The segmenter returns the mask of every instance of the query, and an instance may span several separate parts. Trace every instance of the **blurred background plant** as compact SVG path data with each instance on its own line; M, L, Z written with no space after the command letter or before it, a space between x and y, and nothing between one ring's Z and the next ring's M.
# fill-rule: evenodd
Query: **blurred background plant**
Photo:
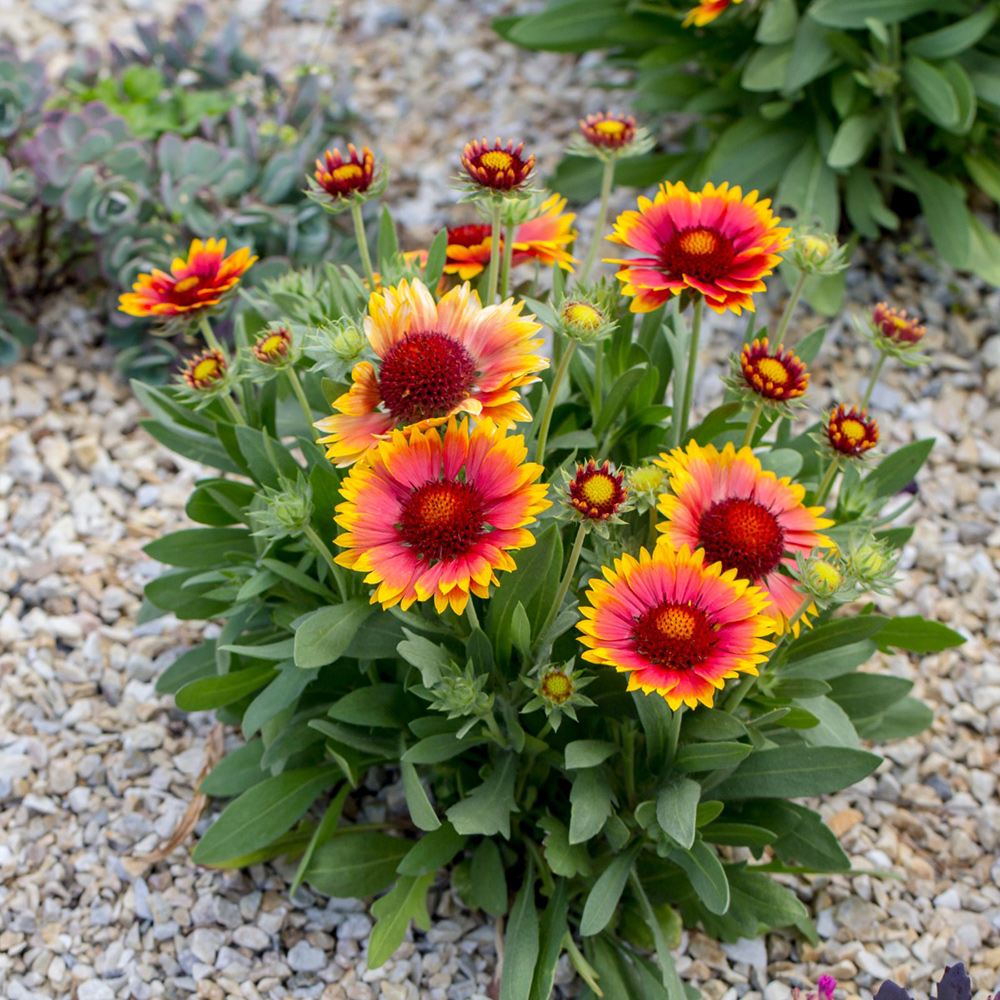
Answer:
M904 220L922 215L935 253L953 267L970 270L1000 285L1000 239L974 210L994 211L1000 200L1000 166L996 165L1000 120L1000 3L962 0L941 4L926 0L771 0L701 5L712 10L688 23L694 4L661 0L551 0L539 14L497 19L494 27L503 37L526 48L571 52L605 50L608 59L630 70L635 89L634 109L669 136L662 148L621 166L619 182L643 187L667 178L695 185L725 179L774 198L779 211L834 233L849 229L868 241L900 228ZM568 156L558 170L552 185L575 201L593 198L601 181L599 163ZM805 294L815 307L832 314L843 300L843 274L812 278Z
M264 70L244 52L232 26L214 40L204 40L207 17L201 4L186 5L168 31L137 25L140 45L136 50L111 45L109 62L92 53L79 59L59 80L47 83L41 63L21 60L12 50L0 50L0 363L12 363L21 344L30 343L45 296L69 283L97 290L108 302L108 335L118 352L118 366L128 374L161 381L179 353L172 339L151 339L147 324L138 323L113 309L115 294L141 271L169 267L171 256L208 231L269 259L252 276L259 282L284 265L321 261L339 240L338 230L327 225L321 209L304 197L302 177L314 151L343 130L344 113L317 71L304 66L289 86Z

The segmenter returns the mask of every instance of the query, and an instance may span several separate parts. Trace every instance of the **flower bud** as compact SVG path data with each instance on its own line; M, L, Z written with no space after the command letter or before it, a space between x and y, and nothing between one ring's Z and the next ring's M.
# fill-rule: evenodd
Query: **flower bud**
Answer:
M553 667L540 677L540 690L543 697L549 702L554 705L560 706L567 702L574 692L573 679L561 669Z
M294 481L281 476L279 489L265 488L257 494L250 516L255 529L254 534L266 537L275 538L301 534L310 522L312 511L312 493L308 481L301 475Z
M591 344L607 338L614 329L614 321L608 317L607 313L592 301L576 298L567 298L562 303L559 315L559 330L568 337L584 344Z
M830 275L840 272L848 266L847 255L847 247L840 246L835 236L827 233L819 233L809 230L801 230L795 236L792 248L791 257L796 267L804 274L821 275Z
M926 327L920 324L918 318L908 316L905 310L898 310L881 301L875 307L872 314L872 322L877 334L879 334L896 347L904 348L914 348L921 342L926 333Z
M828 597L833 595L843 586L844 580L842 573L832 564L824 560L817 560L807 567L805 580L803 581L814 594L819 597Z
M293 342L292 333L286 325L280 324L269 327L256 341L251 348L255 360L264 365L277 367L282 365L290 359Z
M225 357L221 351L213 349L208 349L189 359L182 372L183 379L191 389L202 392L221 388L227 380L228 367Z
M667 478L664 470L656 465L648 464L639 467L631 471L628 476L628 487L633 496L647 506L655 506L659 497L666 489Z

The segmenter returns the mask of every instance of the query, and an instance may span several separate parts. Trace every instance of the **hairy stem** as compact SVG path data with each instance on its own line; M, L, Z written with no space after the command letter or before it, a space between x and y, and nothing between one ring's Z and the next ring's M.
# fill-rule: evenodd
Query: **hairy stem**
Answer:
M689 426L690 411L692 403L700 337L700 331L704 306L704 298L700 295L694 303L691 329L688 347L687 365L680 410L673 418L678 425L677 443L681 447Z
M742 444L742 447L747 447L752 445L753 437L763 410L763 404L759 402L755 408L749 419Z
M612 159L605 162L602 179L599 210L592 242L583 266L577 278L577 284L584 283L596 259L598 250L603 241L603 234L606 224L609 197L612 189L615 166L615 161Z
M336 563L332 554L327 546L312 526L307 524L303 529L303 533L323 558L330 570L342 602L347 600L346 587L343 580L341 569Z
M507 295L513 250L514 236L514 224L508 224L504 228L502 255L502 262L500 275L499 296L502 302Z
M775 340L778 344L782 344L793 313L798 302L802 294L807 277L806 272L800 272L797 280L781 318L779 325L775 334Z
M880 353L879 358L873 370L861 403L862 408L866 408L869 402L872 393L876 384L882 368L888 356L884 351Z
M351 207L353 221L359 252L369 285L369 291L373 293L376 289L376 279L370 255L362 213L361 205L355 201Z
M559 389L564 378L577 345L577 340L570 340L565 344L562 356L554 375L548 398L539 431L539 436L536 451L535 461L540 464L544 463L545 451L551 422Z
M290 365L286 370L288 379L301 407L306 419L307 425L312 431L314 438L319 438L319 431L313 426L312 413L296 370Z
M492 206L491 227L491 251L486 286L486 293L483 300L483 305L491 305L495 303L499 275L501 235L502 229L501 219L502 203L497 199Z
M557 594L538 635L543 637L555 620L565 598L573 579L582 549L584 539L587 532L587 525L582 521L579 525L566 569L561 581Z

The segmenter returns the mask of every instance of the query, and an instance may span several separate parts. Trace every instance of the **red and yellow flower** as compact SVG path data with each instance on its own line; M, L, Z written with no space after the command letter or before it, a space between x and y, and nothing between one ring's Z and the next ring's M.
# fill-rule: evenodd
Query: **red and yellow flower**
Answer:
M831 412L823 431L827 443L838 455L850 458L861 458L878 443L879 437L878 421L869 418L865 408L852 407L848 410L844 404L839 404Z
M353 144L349 144L347 159L335 148L326 150L316 161L316 168L314 175L317 183L331 198L340 199L367 192L373 182L375 175L375 157L371 150L366 146L359 152Z
M524 461L527 453L522 436L504 437L491 421L480 421L470 434L467 421L450 420L446 428L413 429L408 435L398 431L371 451L367 461L354 466L340 489L345 501L338 506L336 521L345 531L335 541L346 550L336 557L336 563L366 574L365 581L377 585L370 601L386 608L433 599L438 613L449 607L462 614L471 594L486 598L498 572L517 568L509 552L533 545L536 540L526 526L550 504L545 498L547 485L536 483L544 467Z
M804 507L805 488L764 469L748 446L737 451L730 443L720 452L712 445L702 447L692 440L685 450L677 449L670 455L663 454L656 462L668 471L672 493L661 496L658 508L666 520L656 526L663 533L659 544L703 549L707 563L720 563L724 571L735 570L738 577L760 587L774 604L773 614L781 632L802 604L802 595L795 590L794 581L780 572L783 566L790 569L796 565L796 553L806 556L815 548L832 546L831 540L818 532L835 522L821 517L824 507Z
M563 212L567 200L554 193L541 204L539 215L521 224L515 232L511 262L513 267L533 260L547 266L558 266L571 272L576 261L567 248L575 239L578 233L571 227L576 214ZM453 274L463 281L474 278L489 266L492 243L491 225L473 224L448 229L447 261L443 272Z
M614 570L603 568L605 579L592 579L586 596L590 606L581 605L580 640L588 648L582 658L629 673L628 689L663 695L672 711L683 705L711 707L716 690L722 690L725 680L743 673L755 675L773 644L762 637L774 632L774 621L767 615L768 594L715 562L707 565L703 552L659 544L652 555L642 548L638 560L627 554L614 561Z
M609 461L604 461L599 467L592 457L586 464L578 464L575 475L568 485L568 501L583 521L606 521L612 518L621 510L627 499L628 487L624 485L624 473L617 471Z
M785 353L783 344L779 344L775 352L771 352L767 336L744 346L740 358L740 366L746 386L763 399L778 402L786 402L804 395L810 380L805 363L790 350Z
M328 436L319 440L328 445L326 456L345 466L357 460L394 429L413 426L428 427L446 422L450 416L463 412L495 422L503 429L513 422L530 419L520 400L519 388L538 380L536 373L547 367L549 361L535 353L542 344L534 317L521 315L523 303L506 302L485 307L467 283L450 291L437 302L423 283L414 280L372 294L364 323L367 339L377 358L376 365L364 360L353 368L351 389L332 403L336 412L315 425Z
M684 27L693 24L698 27L703 26L715 20L732 4L738 4L743 0L705 0L697 6L689 11L683 22Z
M277 325L270 328L264 333L250 346L254 357L259 363L271 366L283 364L288 358L292 345L292 337L291 332L285 325Z
M634 116L602 111L588 116L579 120L580 130L585 140L592 146L603 149L619 149L631 143L635 137L637 128Z
M178 257L171 263L170 274L158 269L139 275L132 292L119 296L119 309L128 315L140 317L185 317L194 318L200 313L214 309L236 288L241 278L258 259L250 254L249 248L243 248L225 257L226 240L210 239L203 243L200 239L193 239L187 259Z
M708 183L700 193L691 191L681 182L663 184L653 201L643 197L638 200L639 210L621 213L608 240L636 249L647 256L631 259L606 259L625 266L616 275L623 284L623 294L632 297L632 312L650 312L685 290L704 296L705 303L716 312L753 310L752 294L766 288L762 279L772 273L790 239L788 229L778 228L779 219L771 212L769 199L759 201L755 190L744 197L740 188Z
M527 182L535 163L534 155L523 157L524 142L514 146L513 139L503 146L500 139L496 137L495 144L491 147L485 137L481 142L477 139L467 143L463 150L461 164L474 186L500 193L513 192L523 187Z
M217 387L225 381L228 368L225 357L220 350L208 349L188 359L181 373L183 379L191 389L201 392Z
M916 346L926 335L926 327L922 325L917 317L908 316L906 310L899 310L881 301L875 306L872 316L873 324L877 332L894 346L907 348Z

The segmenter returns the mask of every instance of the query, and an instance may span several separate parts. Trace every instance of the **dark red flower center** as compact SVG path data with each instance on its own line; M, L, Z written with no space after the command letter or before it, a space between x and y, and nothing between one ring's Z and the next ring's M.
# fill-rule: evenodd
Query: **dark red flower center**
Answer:
M206 299L206 293L210 296L222 291L216 287L217 273L216 268L212 267L211 273L203 274L192 274L168 285L162 289L162 296L173 304L186 306L196 304Z
M479 224L470 224L448 229L448 244L470 247L481 245L485 239L491 236L492 226Z
M721 562L724 570L737 568L740 578L755 581L777 568L784 552L784 531L773 514L765 507L752 499L732 497L714 504L702 516L699 526L699 545L705 549L705 565Z
M680 671L688 670L705 661L715 646L716 631L708 615L702 610L687 603L673 602L662 602L635 619L632 628L632 637L636 651L658 667Z
M403 505L397 527L404 541L423 561L432 562L452 560L465 554L483 536L485 527L483 497L472 483L444 479L430 481L413 490Z
M714 229L703 227L691 227L676 232L662 248L659 255L662 267L672 279L678 280L686 275L705 282L711 282L727 274L736 255L732 241L728 237Z
M456 340L440 332L417 332L409 334L389 351L382 362L378 379L382 400L399 425L406 425L430 418L448 415L457 404L469 396L477 373L476 361L464 346Z

